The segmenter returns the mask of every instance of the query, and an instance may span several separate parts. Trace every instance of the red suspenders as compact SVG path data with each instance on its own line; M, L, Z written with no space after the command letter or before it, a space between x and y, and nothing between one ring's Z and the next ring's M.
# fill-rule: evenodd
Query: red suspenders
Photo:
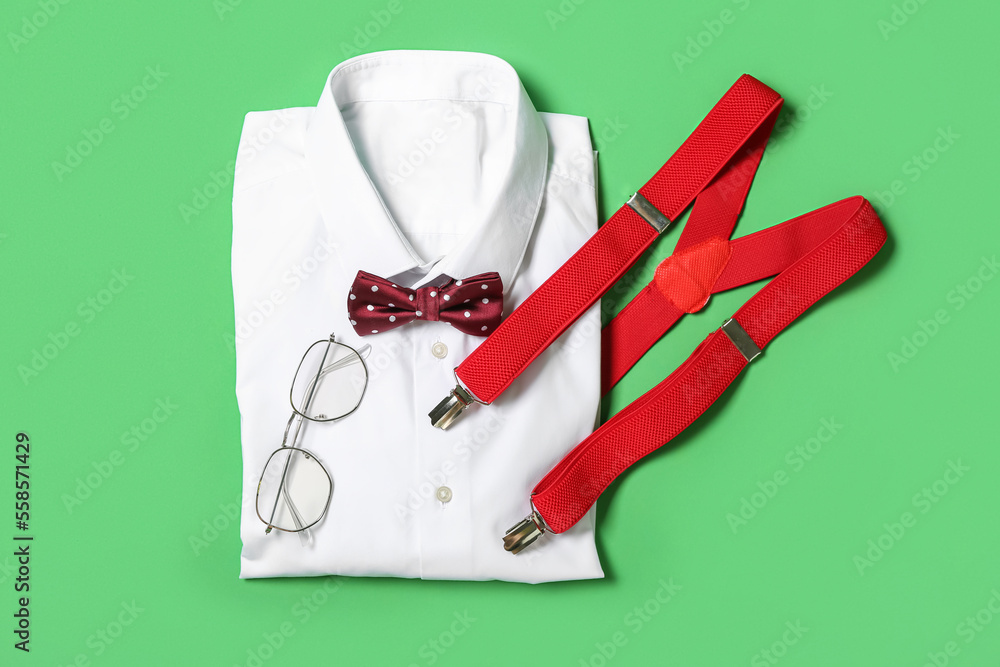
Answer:
M746 74L738 80L657 174L605 223L591 239L516 310L455 371L460 384L430 414L433 425L446 429L474 402L491 404L542 351L610 288L662 232L694 201L690 217L673 253L658 266L654 279L602 331L602 391L608 391L685 312L698 312L713 293L776 276L717 330L710 334L677 370L594 432L561 460L537 485L531 495L532 512L504 536L505 549L517 553L546 531L561 533L573 527L620 472L676 436L703 413L774 336L818 300L865 265L883 245L887 234L871 206L862 196L846 199L743 238L729 240L782 103L776 92Z
M546 530L558 533L568 530L584 515L604 489L626 468L667 442L698 418L777 334L804 311L866 264L884 244L887 234L868 200L854 196L765 230L725 243L730 251L727 262L715 281L703 284L706 292L717 292L769 276L779 274L718 329L709 335L683 364L666 379L610 419L574 449L536 485L531 495L532 513L504 536L504 548L517 553ZM603 380L610 387L683 313L673 294L664 295L655 278L603 331L602 344L611 374ZM676 254L663 263L675 261Z
M783 101L777 93L746 74L734 84L677 151L643 187L605 223L589 241L528 298L455 370L460 384L429 414L434 425L446 429L474 402L491 404L540 353L609 289L623 275L656 238L697 196L726 204L731 197L727 189L729 184L714 178L728 165L727 171L752 174L761 155L741 150L759 141L765 142Z

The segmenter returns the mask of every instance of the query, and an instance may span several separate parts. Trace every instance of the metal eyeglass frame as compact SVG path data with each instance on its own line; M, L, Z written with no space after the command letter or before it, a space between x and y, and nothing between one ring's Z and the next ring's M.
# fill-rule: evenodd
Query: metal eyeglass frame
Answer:
M265 472L272 458L279 453L287 450L298 451L308 459L313 459L327 477L331 488L324 507L317 519L307 525L295 505L286 487L285 482L291 456L286 459L269 519L265 520L261 515L259 505L259 495L264 476L262 471L255 500L255 510L259 519L267 526L264 534L269 534L273 528L286 532L301 533L320 522L325 516L332 498L333 480L326 469L315 455L304 449L295 447L305 419L318 422L332 422L345 418L357 410L363 399L367 388L368 372L365 358L372 348L367 344L358 349L335 340L335 335L331 333L329 339L317 341L308 347L304 354L293 379L289 397L293 412L288 421L284 430L281 446L270 455L264 467ZM308 410L312 402L318 381L327 374L360 361L364 367L365 381L356 405L349 411L341 415L326 419L310 417L297 409L292 392L299 372L306 358L313 347L325 343L327 347L316 374L306 386L302 410ZM283 496L297 529L288 529L272 524L279 501ZM329 365L324 365L333 345L340 345L355 353ZM293 421L296 425L290 444L287 444Z

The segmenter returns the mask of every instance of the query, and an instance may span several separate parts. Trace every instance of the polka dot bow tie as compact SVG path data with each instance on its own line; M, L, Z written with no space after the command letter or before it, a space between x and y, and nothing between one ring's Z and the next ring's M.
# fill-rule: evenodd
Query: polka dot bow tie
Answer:
M399 286L375 275L359 271L350 290L348 301L348 311L351 323L358 335L363 336L386 331L417 320L444 321L467 335L488 336L499 325L503 308L503 290L501 277L494 271L459 280L452 279L440 286L426 286L415 289Z

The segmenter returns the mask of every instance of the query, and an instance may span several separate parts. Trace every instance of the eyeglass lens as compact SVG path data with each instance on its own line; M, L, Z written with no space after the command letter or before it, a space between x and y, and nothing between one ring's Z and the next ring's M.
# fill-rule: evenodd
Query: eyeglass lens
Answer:
M288 531L300 531L314 524L321 519L331 499L332 483L328 474L315 458L302 449L285 447L274 452L266 464L258 489L257 500L257 512L263 522L271 526Z
M350 347L330 341L321 341L314 344L308 349L301 362L292 385L291 399L294 410L309 419L317 421L328 421L341 418L355 410L359 404L364 393L367 381L367 370L360 356Z

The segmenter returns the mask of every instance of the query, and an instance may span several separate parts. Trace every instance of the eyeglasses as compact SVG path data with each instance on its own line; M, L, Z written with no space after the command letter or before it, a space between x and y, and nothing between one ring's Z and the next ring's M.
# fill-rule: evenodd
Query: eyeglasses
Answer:
M371 349L368 344L358 350L337 341L332 333L328 340L317 341L308 348L297 369L290 391L290 401L293 412L286 425L281 447L273 452L266 463L258 485L256 500L256 514L266 526L266 535L274 528L287 532L302 532L318 523L326 514L332 497L333 479L314 454L296 446L305 420L320 422L337 421L353 413L359 406L367 387L368 373L364 358Z

